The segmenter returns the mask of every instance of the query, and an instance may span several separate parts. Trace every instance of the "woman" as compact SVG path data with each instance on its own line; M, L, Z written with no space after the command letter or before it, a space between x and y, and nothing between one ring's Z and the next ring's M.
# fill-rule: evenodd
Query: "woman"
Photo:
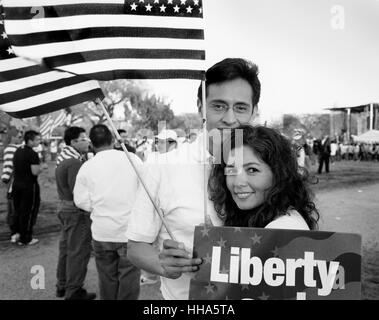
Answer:
M231 148L223 148L224 152L223 158L212 170L208 186L210 198L214 203L215 209L225 226L273 228L310 230L317 229L317 222L319 218L319 213L312 201L310 192L307 187L304 174L299 173L295 151L291 147L290 142L279 133L272 129L264 127L241 126L237 129L243 129L243 139L235 139L236 135L240 130L233 130L229 141L224 142Z

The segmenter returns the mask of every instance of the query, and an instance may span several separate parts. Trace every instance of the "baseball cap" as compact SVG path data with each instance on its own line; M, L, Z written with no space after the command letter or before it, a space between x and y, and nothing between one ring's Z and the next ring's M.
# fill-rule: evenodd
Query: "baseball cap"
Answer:
M163 129L156 137L161 140L170 140L177 141L178 138L176 132L172 130L167 129Z

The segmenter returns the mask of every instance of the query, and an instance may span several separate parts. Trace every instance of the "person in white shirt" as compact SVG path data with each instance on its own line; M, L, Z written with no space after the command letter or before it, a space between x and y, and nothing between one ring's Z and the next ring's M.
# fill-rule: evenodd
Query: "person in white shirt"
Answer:
M232 132L230 140L225 144L231 146L225 153L224 161L213 166L208 185L209 194L219 218L223 220L225 226L307 230L316 229L319 213L312 200L310 191L304 181L304 177L298 170L296 155L292 150L290 141L273 129L261 126L253 127L248 125L237 128L243 131L243 139L235 139L236 131Z
M156 202L163 211L166 223L177 241L172 240L155 210L145 191L141 189L132 212L127 232L128 240L128 256L135 265L147 271L161 276L161 289L164 299L179 299L186 300L189 296L189 286L192 273L197 271L203 259L192 258L192 250L195 226L204 223L204 206L213 225L222 225L222 221L218 217L211 203L206 195L206 186L204 182L204 174L209 175L210 165L205 171L203 140L203 133L198 136L196 141L190 144L185 144L171 152L160 155L167 159L165 164L155 165L148 165L144 170L146 174L145 180ZM243 59L226 59L211 67L206 73L206 95L207 111L206 116L207 130L221 132L225 129L230 129L251 121L260 97L260 82L258 78L258 69L256 65ZM215 153L221 142L208 144L207 160L211 159L211 155ZM202 99L202 91L199 87L198 96L198 106L201 113ZM156 250L151 244L158 240L160 251Z
M126 233L130 213L135 200L139 182L136 174L132 166L123 152L113 149L112 134L105 125L95 125L90 132L90 139L96 153L94 157L83 164L78 173L74 189L74 201L76 206L90 213L92 222L91 228L97 269L99 276L100 298L104 300L116 300L137 299L139 295L139 288L140 270L130 263L127 257L127 244L128 240ZM136 166L140 170L142 162L135 154L129 153L131 159Z

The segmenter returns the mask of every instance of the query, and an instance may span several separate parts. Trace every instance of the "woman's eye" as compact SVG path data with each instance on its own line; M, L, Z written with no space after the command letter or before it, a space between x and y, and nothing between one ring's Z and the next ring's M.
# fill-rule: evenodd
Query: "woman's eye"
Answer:
M259 172L259 170L255 168L249 168L247 169L248 173L252 173L250 174L254 173Z

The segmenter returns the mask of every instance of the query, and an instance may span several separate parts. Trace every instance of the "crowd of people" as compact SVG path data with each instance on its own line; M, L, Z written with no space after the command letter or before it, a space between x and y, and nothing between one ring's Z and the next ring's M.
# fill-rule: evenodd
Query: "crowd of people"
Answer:
M94 252L101 299L139 299L142 269L146 277L153 275L160 276L163 299L188 299L190 282L193 273L198 271L204 262L202 257L193 257L192 247L195 226L203 224L218 226L272 228L316 230L319 214L304 176L299 169L298 158L290 140L275 130L266 127L249 125L255 115L260 96L261 84L258 77L258 67L250 61L234 58L218 62L206 72L206 129L210 138L204 151L204 131L185 143L179 144L175 132L163 130L156 138L156 153L141 157L139 153L146 142L134 146L129 144L124 132L119 132L124 140L115 142L108 127L102 124L95 125L88 133L81 127L69 127L64 134L65 147L57 154L55 174L59 200L58 216L62 226L58 254L56 295L71 300L94 300L97 294L89 292L83 287L91 252ZM45 169L34 149L40 142L40 135L33 130L24 133L24 145L6 153L8 179L1 178L8 186L8 197L13 219L11 240L21 246L34 245L39 241L33 237L33 227L36 221L39 203L38 175ZM198 88L198 112L202 112L202 89ZM128 153L121 152L122 142L127 144ZM13 143L17 145L21 136L17 134ZM209 174L208 183L204 183L204 173ZM162 214L165 224L157 211Z

